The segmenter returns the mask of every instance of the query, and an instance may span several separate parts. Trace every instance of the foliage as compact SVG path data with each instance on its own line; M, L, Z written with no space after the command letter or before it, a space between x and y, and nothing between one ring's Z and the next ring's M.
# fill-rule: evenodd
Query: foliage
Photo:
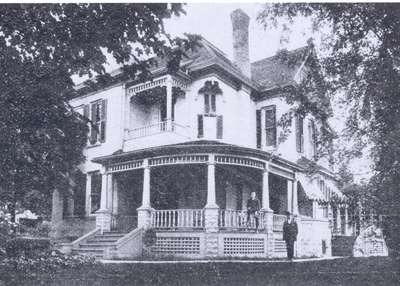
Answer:
M23 255L29 257L33 257L42 252L46 250L50 249L51 244L49 239L45 238L31 238L21 237L17 237L7 241L5 249L8 257L14 257Z
M398 198L398 187L400 183L400 99L399 95L400 85L400 32L398 28L400 24L400 6L396 3L304 3L300 4L267 4L259 15L260 22L266 25L278 25L283 22L286 30L298 17L311 19L313 29L321 35L322 43L320 53L320 67L325 78L323 86L330 99L336 99L346 110L346 127L344 133L345 141L336 157L336 161L347 163L351 157L360 155L363 148L370 145L374 171L368 187L370 206L381 213L386 212L397 218L400 230L400 202ZM350 150L346 147L351 146Z
M191 37L184 39L171 37L165 32L163 21L173 15L179 16L184 12L181 4L156 3L152 4L74 4L16 4L0 5L0 65L3 70L0 76L0 146L2 153L0 160L0 200L8 202L15 206L18 201L24 206L34 195L36 203L51 198L51 191L55 188L62 190L66 189L78 166L83 160L82 150L87 142L87 120L74 111L68 103L72 97L81 94L74 87L71 75L97 77L91 82L93 87L80 91L87 92L115 81L149 77L149 68L158 64L153 56L158 56L164 59L171 70L176 69L186 50L191 47ZM105 73L105 65L107 58L104 52L112 56L123 68L123 74L115 79ZM49 212L48 202L43 204L37 203L29 205L34 212L41 214ZM13 220L15 211L11 207Z

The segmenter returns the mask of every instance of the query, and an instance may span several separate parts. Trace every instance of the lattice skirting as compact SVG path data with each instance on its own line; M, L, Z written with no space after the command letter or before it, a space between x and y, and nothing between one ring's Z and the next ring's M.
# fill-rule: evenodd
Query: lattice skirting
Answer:
M267 239L266 235L262 234L230 234L221 234L219 241L219 256L238 257L266 257L267 253Z
M157 255L168 256L175 256L192 257L203 256L204 236L200 234L195 235L193 234L179 234L157 233L157 240L155 245L151 248L151 252Z

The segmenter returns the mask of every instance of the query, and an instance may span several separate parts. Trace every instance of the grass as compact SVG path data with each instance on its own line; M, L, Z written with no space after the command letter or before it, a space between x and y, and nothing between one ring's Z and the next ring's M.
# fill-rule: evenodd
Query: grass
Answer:
M291 263L272 262L248 263L211 262L206 264L202 263L150 264L100 264L69 270L64 270L49 274L41 273L4 273L0 272L0 281L4 280L5 285L59 285L63 286L88 285L114 286L121 285L187 285L191 286L200 285L292 285L300 286L305 285L400 285L400 260L388 258L342 258L337 260L314 261Z

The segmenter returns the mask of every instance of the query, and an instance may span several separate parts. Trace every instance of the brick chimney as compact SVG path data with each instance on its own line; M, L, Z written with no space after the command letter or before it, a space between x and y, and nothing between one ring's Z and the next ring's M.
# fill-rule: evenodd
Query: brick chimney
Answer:
M249 16L240 9L236 9L231 14L231 18L233 30L233 58L234 62L240 69L245 76L251 77L251 73L249 55L249 20L250 20Z

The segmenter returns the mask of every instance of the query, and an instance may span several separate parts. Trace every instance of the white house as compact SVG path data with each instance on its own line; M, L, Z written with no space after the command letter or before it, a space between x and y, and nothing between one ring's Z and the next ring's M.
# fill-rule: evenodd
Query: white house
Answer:
M249 62L248 31L249 17L239 9L231 14L233 28L234 62L230 61L219 49L203 38L199 47L182 61L179 72L169 75L164 64L152 70L153 80L146 82L120 82L101 90L83 95L71 100L71 105L92 121L97 128L91 128L88 145L85 150L86 162L80 167L86 177L78 178L71 186L71 196L64 198L58 190L54 190L52 219L54 237L80 237L71 243L63 244L64 249L104 257L134 257L143 254L143 236L147 229L154 229L157 237L154 245L146 248L147 253L158 255L184 256L192 258L234 256L263 257L278 257L287 255L281 232L286 210L296 214L299 232L296 248L296 256L331 256L331 232L346 234L351 233L346 204L334 205L327 203L332 194L343 197L336 185L334 176L324 159L318 160L318 171L311 177L307 176L307 166L304 162L313 161L316 153L315 131L318 127L311 116L294 118L288 138L283 142L277 142L281 129L276 122L292 107L285 101L285 87L296 85L307 68L308 48L291 51L301 56L299 62L290 68L273 56L253 63ZM259 230L255 231L254 220L248 226L244 210L251 191L255 191L262 202Z

